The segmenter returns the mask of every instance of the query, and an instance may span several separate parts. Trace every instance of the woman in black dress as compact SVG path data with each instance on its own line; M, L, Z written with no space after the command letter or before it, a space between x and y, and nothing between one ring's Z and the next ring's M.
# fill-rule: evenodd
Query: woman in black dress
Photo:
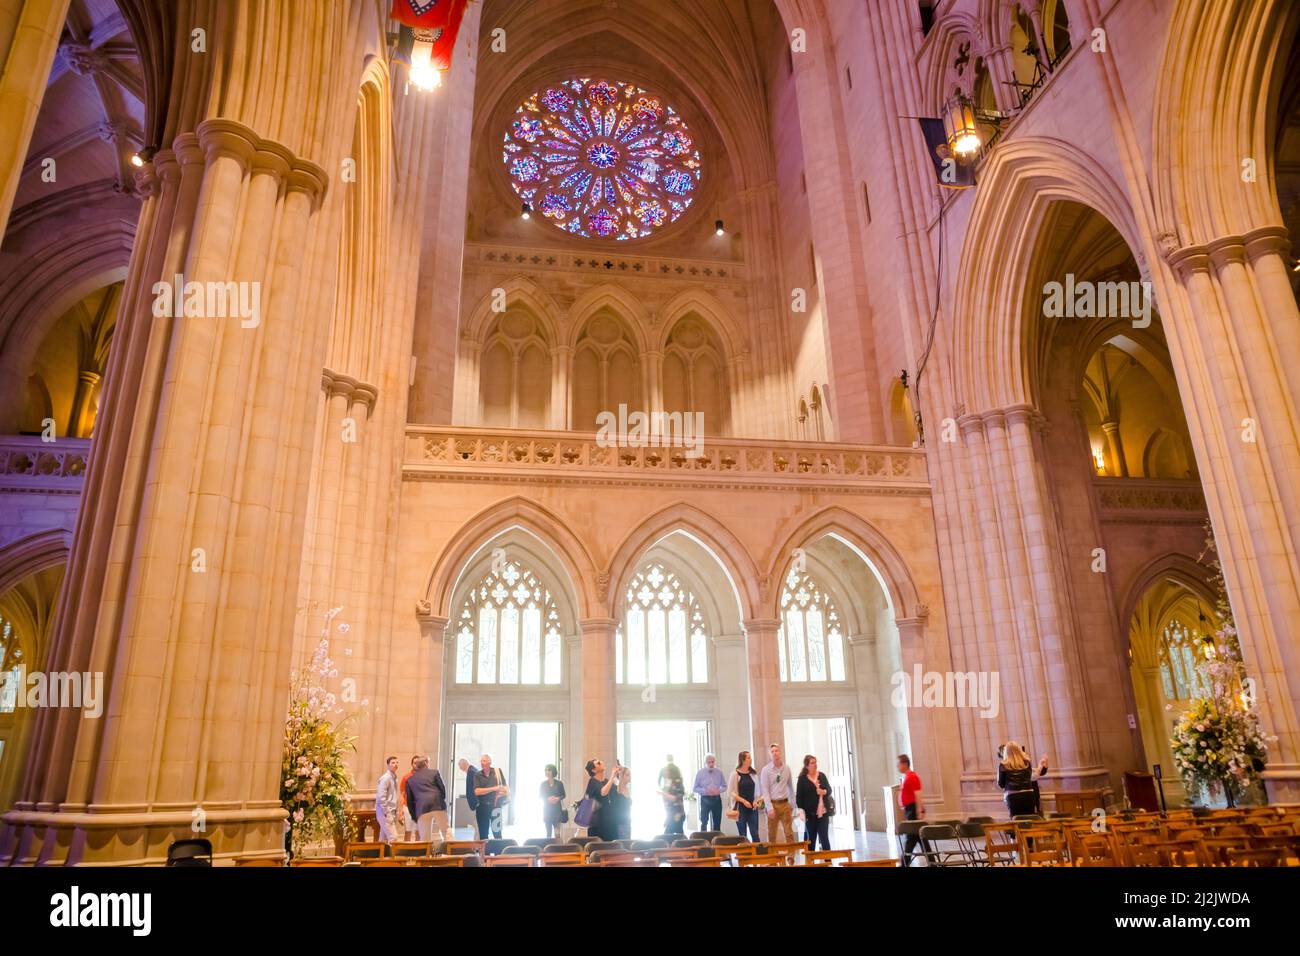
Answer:
M605 765L598 758L587 761L586 768L589 775L585 796L592 799L595 808L587 829L588 835L598 837L603 840L616 840L616 821L609 803L610 794L617 784L617 774L607 776Z
M806 755L803 762L803 769L798 778L796 790L796 805L804 812L807 837L810 851L816 851L819 837L823 851L831 849L829 837L830 811L826 804L831 791L827 777L818 771L816 758L811 755Z
M548 764L545 769L546 780L540 785L539 794L543 804L543 818L547 838L558 838L561 826L565 818L564 801L566 794L563 782L558 780L558 772L556 766Z
M747 836L752 842L759 843L758 774L753 768L751 754L747 751L740 751L738 759L738 764L730 778L728 789L737 817L738 834L743 837Z

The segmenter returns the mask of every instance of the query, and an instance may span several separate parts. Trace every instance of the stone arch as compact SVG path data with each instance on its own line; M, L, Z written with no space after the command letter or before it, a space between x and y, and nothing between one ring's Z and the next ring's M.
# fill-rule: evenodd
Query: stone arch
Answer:
M51 529L26 536L0 548L0 594L4 593L24 579L48 568L67 563L72 543L72 532L60 529Z
M689 504L679 501L646 518L626 535L609 562L607 579L610 583L607 606L609 618L615 616L619 605L618 596L635 570L641 556L658 542L675 533L684 533L704 547L720 565L729 579L742 620L752 618L760 605L757 568L748 551L732 531L716 518Z
M1160 579L1173 579L1203 599L1207 605L1213 607L1215 600L1209 582L1209 573L1206 567L1187 555L1175 552L1168 552L1154 558L1134 573L1123 592L1124 596L1120 604L1119 633L1127 635L1129 624L1142 597Z
M1055 201L1074 201L1099 213L1113 225L1132 251L1141 249L1131 206L1120 188L1098 162L1075 146L1053 138L1032 137L1002 145L990 158L975 203L963 248L952 313L954 317L953 355L956 395L973 411L1033 403L1033 377L1026 342L1025 306L1028 280L1035 267L1035 252L1040 248L1046 211Z
M986 51L987 44L977 19L969 13L953 12L938 19L927 44L930 48L928 76L924 77L923 99L927 115L940 116L954 86L959 86L967 96L972 96L976 62ZM967 70L959 77L954 73L953 64L963 43L969 43Z
M548 341L553 345L561 341L560 329L564 327L563 312L549 293L526 276L516 274L483 295L470 311L461 336L468 341L483 345L494 322L502 313L494 311L495 288L504 290L507 311L513 306L522 306L541 323L547 334Z
M1300 8L1287 0L1228 0L1218 3L1184 3L1175 5L1154 97L1152 178L1160 243L1167 254L1177 249L1280 224L1279 204L1275 186L1273 114L1287 54L1300 21ZM1255 182L1243 181L1242 162L1249 157L1261 158Z
M8 280L0 284L0 411L0 433L15 431L26 381L25 371L30 368L37 351L56 321L84 297L102 287L124 280L135 236L135 223L114 217L88 238L84 233L69 233L30 253L24 262L16 264Z
M632 334L639 354L644 354L648 349L648 330L650 326L650 315L645 306L624 287L611 283L603 283L584 292L569 309L564 342L571 348L576 347L579 337L591 319L605 310L615 313Z
M827 535L834 535L859 554L872 571L883 591L896 618L923 616L923 605L912 573L906 561L884 534L865 519L838 506L829 506L809 514L796 517L780 540L781 544L773 551L762 580L766 582L762 609L765 617L777 617L781 581L792 559L793 551Z
M675 295L657 310L658 336L654 347L662 353L677 322L688 314L694 314L706 321L723 346L724 360L730 364L738 356L747 352L749 347L747 333L714 296L701 289L689 288Z
M423 599L428 605L428 614L447 619L452 611L452 599L461 577L490 541L515 528L532 536L555 557L556 566L567 574L573 602L580 620L595 616L603 610L604 596L600 593L596 567L585 544L571 531L560 517L537 503L515 495L486 509L464 523L452 536L430 572Z

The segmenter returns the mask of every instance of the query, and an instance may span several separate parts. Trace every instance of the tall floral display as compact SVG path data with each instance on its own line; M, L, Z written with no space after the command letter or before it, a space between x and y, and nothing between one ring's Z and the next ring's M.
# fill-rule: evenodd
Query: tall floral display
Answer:
M1171 746L1175 762L1190 798L1199 803L1208 802L1214 789L1221 788L1229 806L1248 798L1256 790L1266 761L1268 737L1262 732L1255 709L1254 681L1246 675L1212 529L1207 523L1206 548L1201 557L1213 571L1211 583L1216 592L1216 615L1220 624L1212 639L1204 643L1199 666L1201 693L1194 697L1174 727Z
M289 814L290 850L297 857L308 844L349 837L350 823L347 816L347 798L353 787L352 776L345 762L345 754L355 750L355 738L345 732L352 715L343 715L336 696L328 687L329 681L337 677L337 671L329 655L329 625L342 608L334 608L327 613L321 637L311 658L293 677L286 723L281 779L281 800Z

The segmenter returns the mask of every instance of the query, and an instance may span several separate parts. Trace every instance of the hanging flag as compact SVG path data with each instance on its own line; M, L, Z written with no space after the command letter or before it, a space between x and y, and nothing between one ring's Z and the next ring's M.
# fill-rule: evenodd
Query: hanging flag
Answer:
M393 0L389 16L401 24L397 45L392 59L407 66L410 81L422 89L431 89L441 85L441 75L450 69L458 32L469 0Z
M970 188L976 185L975 172L972 165L953 156L949 147L943 121L936 118L918 117L922 133L935 169L937 182L941 187L959 189Z

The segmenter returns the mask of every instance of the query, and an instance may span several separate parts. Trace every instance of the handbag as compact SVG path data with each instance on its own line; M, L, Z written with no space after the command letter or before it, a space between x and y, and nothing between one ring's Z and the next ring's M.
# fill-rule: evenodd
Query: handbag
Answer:
M726 818L730 819L735 820L739 818L739 809L733 808L725 811Z
M823 806L826 812L826 816L833 817L836 812L836 805L828 783L827 786L827 793L822 797Z
M594 799L584 796L581 800L574 815L574 821L575 825L585 828L590 826L596 808Z

